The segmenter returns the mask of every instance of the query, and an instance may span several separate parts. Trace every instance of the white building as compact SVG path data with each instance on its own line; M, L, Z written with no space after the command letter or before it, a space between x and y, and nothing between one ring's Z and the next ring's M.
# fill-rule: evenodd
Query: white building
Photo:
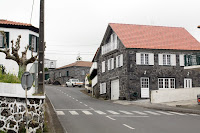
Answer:
M44 59L44 68L53 69L57 68L56 67L56 60Z
M1 20L0 18L0 31L4 31L6 34L8 47L11 49L12 46L11 41L13 40L15 45L15 43L19 35L21 35L20 47L19 54L21 57L21 52L25 50L25 48L27 45L31 45L34 49L33 55L36 55L38 50L37 51L38 45L39 29L35 27L30 24L16 22L5 20ZM0 52L0 65L1 65L5 66L6 70L7 73L11 73L17 75L18 73L18 69L19 69L18 65L15 61L11 60L5 59L6 55L4 53ZM4 49L3 38L2 34L0 32L0 49ZM28 50L27 53L27 58L28 60L31 56L31 50ZM28 72L32 64L28 64L27 69Z

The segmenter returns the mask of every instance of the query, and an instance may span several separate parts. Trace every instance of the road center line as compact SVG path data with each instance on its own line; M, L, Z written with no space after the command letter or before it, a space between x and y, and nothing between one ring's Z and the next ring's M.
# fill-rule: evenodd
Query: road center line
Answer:
M86 106L89 106L85 104L83 104Z
M123 124L124 126L129 128L130 129L136 129L125 124Z
M80 103L82 103L81 101Z
M116 120L116 119L109 117L111 116L105 116L108 118L112 120Z

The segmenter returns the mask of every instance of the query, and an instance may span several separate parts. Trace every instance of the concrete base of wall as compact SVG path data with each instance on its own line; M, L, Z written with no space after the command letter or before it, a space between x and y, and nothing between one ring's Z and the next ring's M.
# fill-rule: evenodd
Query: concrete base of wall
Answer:
M188 100L192 100L197 99L197 95L200 94L200 87L196 87L198 88L191 88L185 89L186 88L174 89L156 90L152 90L151 93L151 103L157 103L170 102L177 101Z

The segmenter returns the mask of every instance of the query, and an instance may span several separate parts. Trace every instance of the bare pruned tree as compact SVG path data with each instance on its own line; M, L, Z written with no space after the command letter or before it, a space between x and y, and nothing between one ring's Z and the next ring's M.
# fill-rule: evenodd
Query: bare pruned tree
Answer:
M37 60L38 54L34 56L33 55L33 47L32 47L29 45L26 46L24 51L22 53L21 51L21 56L19 55L20 43L21 35L18 36L17 40L14 45L14 41L12 39L11 44L12 44L11 49L11 51L9 47L8 49L8 45L6 39L6 35L4 31L0 31L0 32L3 36L4 40L3 38L4 42L3 43L5 47L2 49L0 49L0 52L4 53L6 55L5 59L9 59L14 61L18 64L19 68L18 77L21 79L22 74L26 71L27 65L30 63L32 63ZM30 46L31 48L31 56L28 60L27 57L27 52L29 48Z

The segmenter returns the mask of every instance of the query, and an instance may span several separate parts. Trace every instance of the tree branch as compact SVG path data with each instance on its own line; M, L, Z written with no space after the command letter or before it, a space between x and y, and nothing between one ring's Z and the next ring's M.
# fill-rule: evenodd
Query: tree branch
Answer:
M32 63L37 60L38 54L34 56L33 56L29 59L25 61L25 65L30 64L28 63Z

